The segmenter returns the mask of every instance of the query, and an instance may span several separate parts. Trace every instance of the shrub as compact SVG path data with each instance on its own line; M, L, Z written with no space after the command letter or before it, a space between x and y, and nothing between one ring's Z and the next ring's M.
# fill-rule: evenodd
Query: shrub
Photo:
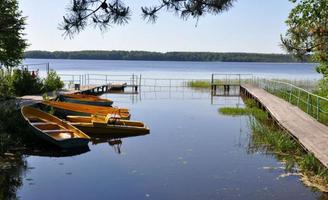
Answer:
M22 96L28 94L38 94L42 92L42 83L40 79L36 76L30 73L29 71L25 70L19 70L17 69L13 71L13 74L11 78L11 85L15 95L20 96Z
M43 89L45 92L54 91L60 89L62 89L64 87L64 83L63 83L58 75L55 71L50 71L47 77L43 81Z
M14 97L13 92L10 81L10 76L0 76L0 100L4 100Z

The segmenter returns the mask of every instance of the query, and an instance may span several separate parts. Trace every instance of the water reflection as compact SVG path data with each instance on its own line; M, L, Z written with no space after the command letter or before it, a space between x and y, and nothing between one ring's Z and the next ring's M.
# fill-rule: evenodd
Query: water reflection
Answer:
M264 153L260 149L247 152L248 136L252 132L247 125L247 118L241 117L218 116L217 111L220 106L235 106L243 101L238 98L214 97L214 106L210 101L210 93L194 93L184 94L179 91L175 94L171 94L171 99L167 99L167 93L141 94L146 98L134 105L128 95L110 95L117 106L125 106L130 108L133 118L144 121L152 127L152 135L125 138L119 135L108 137L94 137L89 145L90 151L79 156L50 159L39 154L41 156L28 156L26 159L29 165L35 167L27 173L36 185L30 186L30 181L24 179L18 193L26 199L145 199L149 198L160 199L226 199L230 200L241 199L298 199L302 200L315 199L327 199L324 194L307 188L295 177L276 179L285 169L269 171L261 168L268 166L279 167L283 165L274 157ZM25 154L31 155L40 153L33 151ZM49 173L50 170L57 173Z
M142 136L150 134L151 133L145 133L141 134L129 133L131 134L126 134L123 136L119 134L112 134L109 136L97 136L91 137L91 140L92 144L96 145L106 143L108 143L109 146L113 148L114 152L118 154L121 154L122 152L121 150L123 142L122 138L128 138L133 137Z
M104 143L108 143L113 149L115 153L120 154L121 154L121 150L122 144L123 143L121 139L117 138L110 139L106 139L102 138L102 139L97 138L92 140L92 144L96 144L95 145Z
M78 148L62 149L54 147L36 146L34 146L21 151L21 153L27 156L32 156L51 157L70 157L80 155L89 152L90 150L88 146L80 147Z
M25 173L27 168L27 164L25 160L22 156L6 156L6 158L2 156L0 158L0 199L18 199L17 192L18 189L22 186L23 182L23 177Z

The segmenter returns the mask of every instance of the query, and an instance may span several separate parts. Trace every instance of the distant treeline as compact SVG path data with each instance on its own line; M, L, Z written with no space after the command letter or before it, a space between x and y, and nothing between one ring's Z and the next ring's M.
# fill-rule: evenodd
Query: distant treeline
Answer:
M138 51L56 51L52 52L46 51L26 51L25 54L25 58L53 59L84 59L107 60L136 60L159 61L211 61L234 62L299 62L290 55L284 54L271 54L249 53L226 53L204 52L170 52L162 53L158 52Z

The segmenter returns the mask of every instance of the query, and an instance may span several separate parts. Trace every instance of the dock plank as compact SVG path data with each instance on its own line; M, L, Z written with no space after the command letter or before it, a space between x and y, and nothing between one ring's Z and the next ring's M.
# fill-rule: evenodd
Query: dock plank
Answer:
M263 89L251 84L244 84L240 87L262 104L274 119L278 122L280 126L285 129L299 141L306 149L314 154L317 159L319 159L322 164L328 167L328 127L325 125L319 122L309 115L297 107L282 99L269 93Z

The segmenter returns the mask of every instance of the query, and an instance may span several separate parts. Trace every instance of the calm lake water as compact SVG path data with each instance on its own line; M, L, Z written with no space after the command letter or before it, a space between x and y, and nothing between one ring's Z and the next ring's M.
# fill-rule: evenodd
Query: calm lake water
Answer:
M50 68L54 69L61 74L83 74L87 73L96 74L132 74L142 74L143 77L150 78L180 78L191 79L196 78L205 79L209 79L212 73L249 73L257 76L273 78L302 79L313 80L321 77L315 70L315 64L293 63L249 63L227 62L178 62L156 61L122 61L100 60L83 60L39 59L25 59L24 64L50 63ZM46 71L44 65L32 65L30 69L38 69L42 72Z
M275 154L250 149L252 131L248 125L249 117L239 117L223 116L217 111L222 106L244 106L240 97L217 97L211 98L209 91L201 91L184 88L162 88L158 90L142 90L140 94L133 95L106 94L102 97L114 99L115 106L130 108L132 119L145 122L150 128L150 134L136 137L122 138L120 146L111 144L107 141L97 144L89 144L90 151L79 155L66 157L26 156L27 168L21 176L23 181L16 194L23 199L57 199L196 199L225 199L229 200L238 199L246 200L261 199L328 199L327 195L307 187L300 181L298 176L280 176L285 173L283 164L277 159ZM177 77L193 76L193 78L207 76L213 72L256 73L271 76L275 75L279 77L292 76L297 78L304 77L316 79L318 75L313 71L314 64L271 64L249 63L213 63L167 62L101 61L81 61L51 60L51 66L61 72L83 71L87 72L91 70L109 73L139 73L160 77L169 75ZM30 63L43 62L47 60L26 60Z
M23 179L23 184L18 191L18 195L23 199L142 199L244 199L294 199L303 200L326 198L324 194L312 191L303 185L298 176L278 177L284 173L283 164L276 159L275 155L259 151L254 152L249 148L251 131L248 125L248 117L236 117L224 116L218 113L218 107L244 105L239 97L216 97L212 100L208 92L203 92L180 88L174 91L144 92L136 96L107 94L103 96L113 98L116 106L127 107L131 109L132 119L144 121L150 127L151 131L148 135L121 139L120 153L106 142L97 145L89 144L90 151L80 155L62 158L31 156L26 157L28 168Z

